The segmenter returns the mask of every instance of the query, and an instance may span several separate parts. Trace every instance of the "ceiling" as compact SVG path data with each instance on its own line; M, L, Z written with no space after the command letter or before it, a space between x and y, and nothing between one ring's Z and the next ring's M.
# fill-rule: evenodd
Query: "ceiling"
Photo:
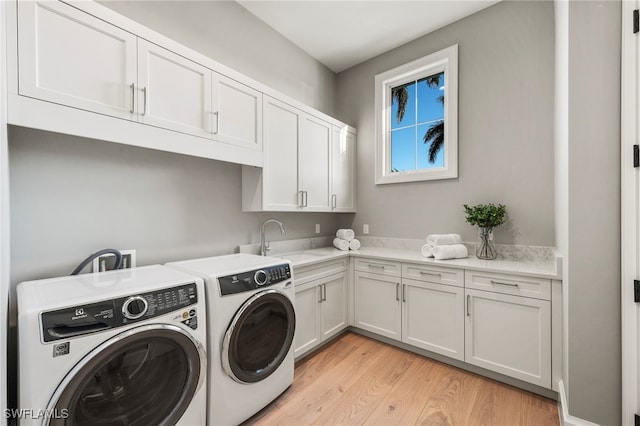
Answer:
M498 2L499 0L342 0L237 0L243 7L322 63L335 72L340 72L353 66L476 12Z

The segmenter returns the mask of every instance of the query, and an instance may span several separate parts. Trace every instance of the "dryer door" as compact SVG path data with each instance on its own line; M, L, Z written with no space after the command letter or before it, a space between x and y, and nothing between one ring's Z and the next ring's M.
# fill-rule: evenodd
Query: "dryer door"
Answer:
M92 351L67 375L56 391L47 409L64 414L50 420L49 425L174 425L188 408L194 395L206 377L206 355L203 348L187 333L177 326L161 324L136 327L115 336Z
M264 379L273 373L280 365L286 357L292 345L295 328L295 311L290 299L280 291L271 289L257 293L247 300L235 314L224 336L222 352L222 363L227 374L239 383L254 383Z

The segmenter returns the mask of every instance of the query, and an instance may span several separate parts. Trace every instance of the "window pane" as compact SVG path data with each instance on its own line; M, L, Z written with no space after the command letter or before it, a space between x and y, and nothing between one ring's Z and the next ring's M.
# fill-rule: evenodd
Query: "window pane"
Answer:
M426 77L418 81L417 85L418 107L418 123L424 123L430 121L444 119L444 93L445 83L444 72Z
M415 136L416 127L413 126L408 128L397 130L393 130L391 133L391 172L395 172L415 170L416 166L416 134Z
M401 127L412 125L415 125L416 121L416 83L412 82L404 85L397 86L391 89L392 94L391 121L391 128L394 129ZM399 99L402 99L404 104L404 113L401 121L398 120L398 111L400 108Z
M435 168L440 167L444 167L444 121L439 120L426 124L418 125L418 132L417 136L418 140L418 168L423 169ZM429 150L433 146L436 154L433 162L429 162ZM425 143L424 139L429 132L433 137Z

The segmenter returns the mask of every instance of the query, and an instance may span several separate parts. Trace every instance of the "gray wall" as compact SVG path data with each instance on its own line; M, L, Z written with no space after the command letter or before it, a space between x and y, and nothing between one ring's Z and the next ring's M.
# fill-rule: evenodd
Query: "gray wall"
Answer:
M496 240L501 243L540 245L554 245L553 112L554 67L554 35L553 4L549 2L503 2L402 46L339 74L337 85L337 111L340 118L358 128L358 210L354 224L359 234L364 223L368 223L372 235L408 238L421 238L433 232L458 232L469 242L476 238L476 230L465 222L462 205L492 202L506 204L510 221L496 230ZM374 185L375 132L374 125L374 76L379 73L455 44L459 45L459 179L404 184Z
M568 406L570 414L599 424L614 425L621 423L621 339L620 274L620 113L621 1L573 1L569 3L568 24L569 29L568 48L568 252L569 256L568 277Z
M353 215L299 213L279 214L241 212L241 166L237 165L16 127L11 127L9 136L11 223L11 281L13 287L20 281L68 274L83 258L101 248L136 249L139 265L234 252L236 245L259 241L259 225L266 217L277 217L284 221L289 239L315 236L315 223L321 224L321 235L331 235L341 224L350 225ZM262 82L292 97L333 114L334 74L234 2L180 2L108 2L109 7ZM275 227L268 232L274 239L281 238Z
M99 3L205 55L227 66L327 114L334 115L335 74L234 1L130 1L106 0Z

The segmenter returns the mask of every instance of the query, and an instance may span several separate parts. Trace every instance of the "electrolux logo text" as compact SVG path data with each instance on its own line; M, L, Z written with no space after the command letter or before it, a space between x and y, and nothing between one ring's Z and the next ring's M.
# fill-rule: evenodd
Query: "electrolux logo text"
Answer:
M47 410L41 409L38 410L34 409L4 409L3 412L4 418L9 419L65 419L69 418L69 410L65 408L66 409L45 409Z

